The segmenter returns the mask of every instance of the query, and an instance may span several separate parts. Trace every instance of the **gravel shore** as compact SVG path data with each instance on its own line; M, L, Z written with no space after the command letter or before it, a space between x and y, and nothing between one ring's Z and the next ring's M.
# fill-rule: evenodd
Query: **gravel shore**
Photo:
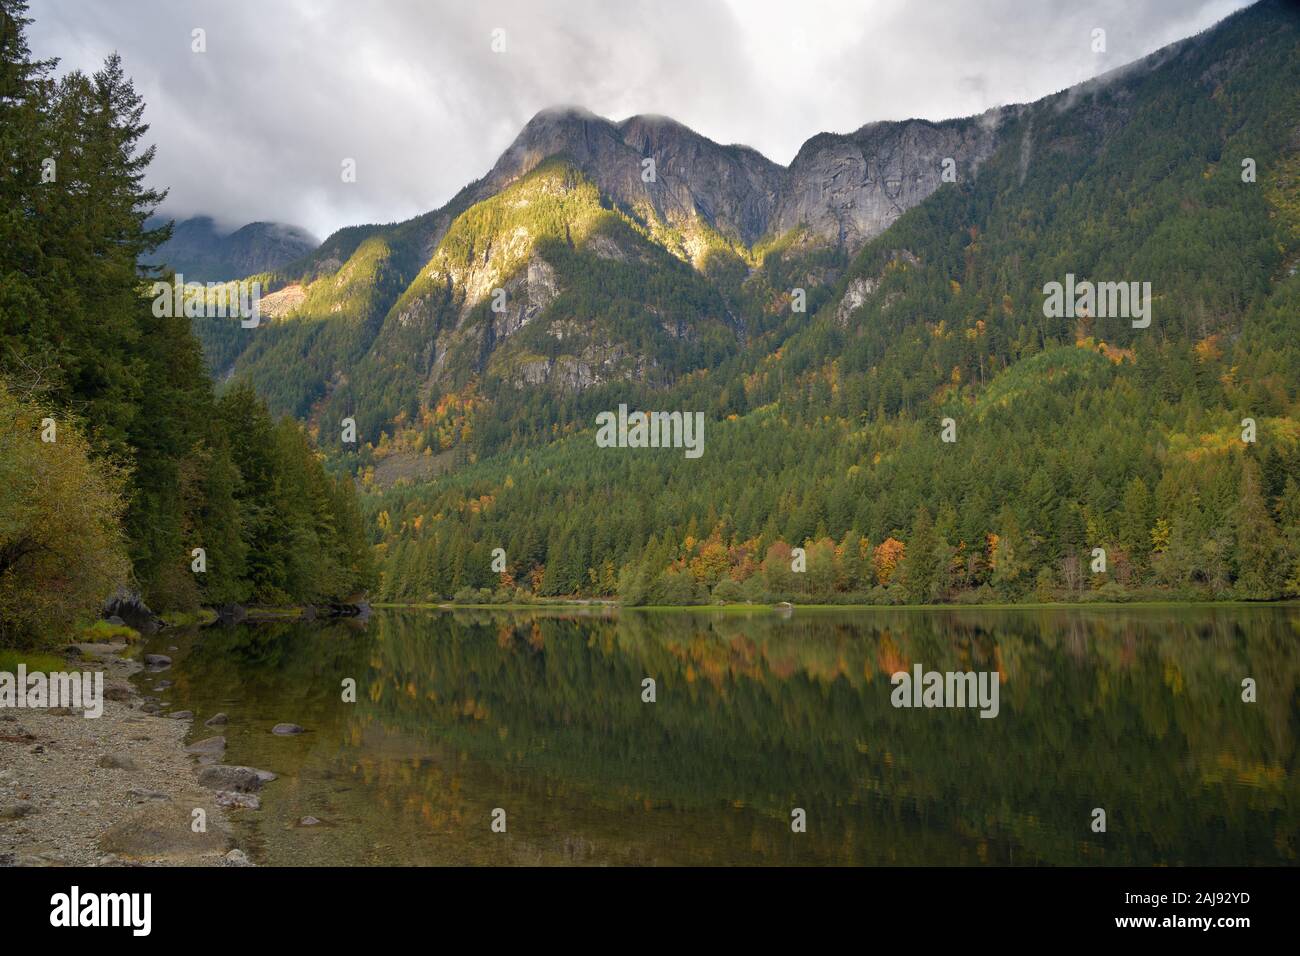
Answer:
M126 645L78 645L84 659L68 662L67 671L104 670L105 698L103 715L89 719L69 709L0 709L0 866L180 865L185 866L248 865L244 853L234 848L222 801L229 807L233 798L257 800L255 796L207 789L198 782L199 763L215 764L224 750L224 739L214 738L202 754L187 753L184 742L191 720L156 715L160 704L140 695L127 678L143 669L141 664L119 657Z

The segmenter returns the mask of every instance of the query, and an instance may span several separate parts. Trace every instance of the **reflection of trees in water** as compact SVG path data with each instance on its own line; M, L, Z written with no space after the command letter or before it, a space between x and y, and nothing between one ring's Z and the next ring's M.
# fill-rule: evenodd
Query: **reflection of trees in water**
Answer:
M180 644L175 667L166 673L177 685L167 694L195 712L198 719L190 734L192 740L219 733L228 737L231 760L257 765L259 761L282 774L293 774L323 754L337 753L351 735L346 725L356 709L341 702L341 682L344 677L356 678L359 696L366 686L373 638L354 621L322 622L278 621L258 624L161 632L155 639L161 645ZM311 732L291 746L269 734L270 725L283 721L299 723ZM218 711L228 711L232 722L222 728L207 728L198 722Z
M251 699L289 697L321 733L315 760L327 757L373 792L378 812L408 821L452 859L503 860L484 823L492 806L509 804L520 825L512 828L509 859L521 862L816 860L822 862L1281 862L1294 859L1297 832L1295 695L1300 683L1300 608L1212 609L798 612L790 619L722 613L524 614L495 611L378 614L363 637L330 624L248 628L206 636L185 666L197 681L223 683ZM934 670L996 670L1002 675L1001 716L891 707L889 674L917 663ZM1097 838L1086 827L1092 806L1107 807L1111 833ZM337 705L340 677L357 676L360 703ZM806 807L811 829L797 838L789 832L789 809ZM1239 681L1247 675L1259 681L1259 704L1242 704ZM641 703L641 679L658 682L658 703Z
M614 807L629 796L689 809L712 809L737 801L782 819L794 805L812 808L837 836L870 828L878 839L919 838L921 826L1015 843L1020 860L1072 861L1088 843L1091 857L1109 862L1281 860L1296 850L1294 697L1300 678L1294 642L1295 608L1205 610L872 612L868 614L804 613L794 617L625 613L616 621L484 612L459 616L384 615L374 697L380 721L416 734L429 731L497 767L520 766L537 777L582 783L594 803ZM893 709L888 673L915 663L937 670L996 669L1002 674L1002 717L984 721L971 712ZM1095 840L1085 826L1092 806L1109 807L1111 834ZM1261 704L1243 705L1239 685L1245 675L1259 680ZM641 703L640 680L656 677L659 703Z

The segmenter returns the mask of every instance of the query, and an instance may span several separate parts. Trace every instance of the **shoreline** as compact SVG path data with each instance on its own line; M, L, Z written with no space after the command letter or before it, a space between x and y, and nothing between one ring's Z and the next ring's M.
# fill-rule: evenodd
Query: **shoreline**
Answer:
M558 598L536 603L457 603L452 601L438 602L372 602L370 606L375 609L420 610L498 609L503 610L576 609L642 612L726 612L735 613L799 611L955 611L993 610L1158 609L1190 607L1203 608L1237 608L1300 607L1300 599L1292 598L1265 601L1235 600L1177 600L971 603L921 604L838 604L816 603L800 604L738 603L677 605L625 605L617 602L586 599L563 600Z
M192 720L161 714L163 703L135 686L142 680L166 681L167 668L146 671L145 665L122 656L128 644L70 644L67 671L102 671L104 675L103 714L87 719L80 710L67 708L0 709L0 866L251 866L244 851L236 849L221 791L202 786L199 776L205 758L184 745Z
M251 606L236 620L222 621L214 609L206 607L195 613L176 615L164 612L156 617L166 626L212 626L218 624L260 624L281 621L325 622L331 620L366 619L372 610L429 610L586 611L606 614L611 612L696 613L750 614L760 612L788 614L794 611L849 612L941 611L946 612L989 610L1007 611L1214 608L1232 609L1278 607L1300 607L1300 598L1290 598L1262 601L1235 599L1184 599L1119 601L1109 600L910 604L819 603L756 603L734 602L706 604L660 605L625 605L613 599L585 598L550 598L536 602L457 602L452 600L428 602L367 602L360 614L320 614L313 605Z

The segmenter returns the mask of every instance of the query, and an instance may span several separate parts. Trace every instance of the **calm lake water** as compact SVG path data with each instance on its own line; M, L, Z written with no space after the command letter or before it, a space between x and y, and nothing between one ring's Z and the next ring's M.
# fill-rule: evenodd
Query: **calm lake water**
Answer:
M1295 864L1300 846L1300 791L1297 774L1300 606L1172 609L869 611L570 613L483 611L379 611L366 623L280 624L163 632L148 643L176 661L167 673L139 677L144 688L172 679L162 699L197 715L190 739L225 733L228 762L274 770L281 778L263 789L261 811L233 811L238 844L262 865L417 864ZM892 707L890 674L920 664L927 670L998 672L1000 713L982 720L975 709L908 709ZM276 722L301 723L309 732L292 738L270 734ZM791 832L793 808L806 810L807 832ZM1107 832L1092 832L1093 808L1105 808ZM1242 702L1242 680L1257 682L1257 703ZM506 833L490 829L494 808L506 810ZM357 702L341 701L344 679L356 680ZM201 725L219 710L231 717L225 729ZM641 701L645 677L656 680L656 702ZM309 814L323 825L298 825Z

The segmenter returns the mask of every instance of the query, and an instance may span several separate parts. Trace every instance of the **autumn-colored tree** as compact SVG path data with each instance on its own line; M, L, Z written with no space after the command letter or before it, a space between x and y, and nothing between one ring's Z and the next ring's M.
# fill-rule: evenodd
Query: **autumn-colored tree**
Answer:
M872 562L876 577L880 584L885 585L889 583L903 558L906 550L904 543L890 536L874 549Z
M689 560L689 570L695 580L711 587L726 573L728 566L728 558L727 549L720 539L715 536L701 544L698 552Z
M730 577L737 582L743 582L759 571L760 564L756 558L759 544L758 539L752 538L731 547L729 551Z
M0 486L6 490L0 496L0 645L33 645L67 640L72 626L93 614L114 588L127 582L130 572L120 522L124 507L124 475L113 463L92 459L88 442L74 421L57 418L14 396L0 383Z

